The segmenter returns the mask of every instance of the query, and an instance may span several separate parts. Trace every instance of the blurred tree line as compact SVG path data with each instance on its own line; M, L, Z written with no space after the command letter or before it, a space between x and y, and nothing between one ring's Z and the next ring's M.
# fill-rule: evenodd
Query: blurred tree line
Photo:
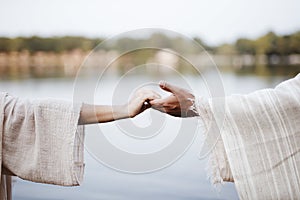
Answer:
M35 36L31 37L22 37L12 38L0 37L0 52L4 52L19 51L27 50L32 53L40 51L51 52L55 52L57 53L65 51L70 51L76 49L81 49L84 51L88 51L92 49L102 41L101 39L91 39L83 37L70 37L72 36L60 37L44 38L40 37Z
M235 43L231 44L223 44L215 47L206 44L199 38L194 38L194 40L202 46L206 50L216 54L227 54L232 55L236 54L265 55L281 55L300 54L300 31L299 31L292 34L280 36L272 32L270 32L254 40L243 38L237 39ZM84 51L90 51L103 41L105 39L99 38L71 37L73 36L44 38L42 37L35 36L31 37L20 37L14 38L0 37L0 52L7 52L28 50L31 54L39 51L61 53L59 52L70 51L76 49L80 49ZM170 49L177 49L179 48L186 53L199 53L199 48L187 43L185 39L176 37L171 38L166 35L159 33L155 33L149 38L120 38L112 46L103 48L118 50L122 51L127 49L131 49L135 47L146 46L151 46L151 44L158 43Z
M259 55L263 54L268 56L273 55L277 55L282 56L294 54L300 54L300 31L294 33L289 35L285 35L281 36L274 33L275 32L270 32L256 39L252 40L245 38L241 38L237 40L234 44L224 44L214 48L214 52L218 53L233 54L242 54Z

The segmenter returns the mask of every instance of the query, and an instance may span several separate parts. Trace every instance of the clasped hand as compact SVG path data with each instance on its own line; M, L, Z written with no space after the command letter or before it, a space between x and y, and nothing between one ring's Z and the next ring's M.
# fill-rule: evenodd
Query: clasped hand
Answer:
M189 91L183 88L181 88L171 84L164 81L161 81L159 84L160 88L172 94L170 94L170 95L165 98L154 99L149 102L152 108L164 113L177 117L190 117L197 116L197 112L193 109L195 101L195 96Z
M161 96L155 92L151 90L147 90L143 89L136 91L133 97L127 105L130 117L133 117L142 112L150 107L161 112L177 117L192 117L197 115L197 112L193 109L195 101L194 95L189 91L171 84L164 81L161 81L159 84L160 88L167 92L172 93L165 98L161 98Z
M79 124L87 124L100 123L112 121L127 118L131 118L141 113L148 108L152 108L161 112L177 117L192 117L197 115L196 111L192 109L194 104L195 98L193 94L187 90L170 84L162 80L159 84L160 88L170 93L170 95L165 98L161 98L159 94L152 90L141 89L137 90L129 101L129 102L123 105L114 106L96 105L83 104L80 115Z

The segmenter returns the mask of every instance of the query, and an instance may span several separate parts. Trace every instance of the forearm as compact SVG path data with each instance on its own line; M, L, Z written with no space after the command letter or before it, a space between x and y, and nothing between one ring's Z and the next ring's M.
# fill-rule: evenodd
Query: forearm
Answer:
M83 104L80 115L79 124L88 124L99 123L108 122L120 119L128 118L131 116L128 114L128 110L126 105L114 106L99 105L95 105Z

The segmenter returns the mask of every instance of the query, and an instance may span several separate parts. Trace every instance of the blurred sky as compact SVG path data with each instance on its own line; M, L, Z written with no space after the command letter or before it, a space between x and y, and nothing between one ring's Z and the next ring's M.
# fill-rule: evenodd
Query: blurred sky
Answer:
M125 31L141 28L165 28L185 34L192 37L198 36L209 44L214 45L226 42L231 42L240 37L245 37L254 38L263 34L270 30L280 34L285 34L300 30L300 0L186 0L181 1L171 0L109 0L105 1L93 0L0 0L0 35L13 37L16 36L25 36L38 35L42 36L71 35L78 35L94 37L109 37Z

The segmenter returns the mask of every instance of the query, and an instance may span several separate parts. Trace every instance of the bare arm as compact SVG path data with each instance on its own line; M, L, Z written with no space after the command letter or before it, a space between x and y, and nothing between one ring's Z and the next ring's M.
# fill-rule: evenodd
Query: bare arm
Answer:
M112 121L120 119L129 118L130 116L127 111L127 107L125 105L115 106L97 105L83 104L81 111L80 117L79 124L85 124L100 123Z
M79 124L86 124L101 123L113 121L121 119L130 118L134 117L145 110L150 107L150 104L144 103L161 97L158 94L153 91L149 90L138 90L127 104L121 105L112 106L102 105L95 105L83 104L80 115Z

